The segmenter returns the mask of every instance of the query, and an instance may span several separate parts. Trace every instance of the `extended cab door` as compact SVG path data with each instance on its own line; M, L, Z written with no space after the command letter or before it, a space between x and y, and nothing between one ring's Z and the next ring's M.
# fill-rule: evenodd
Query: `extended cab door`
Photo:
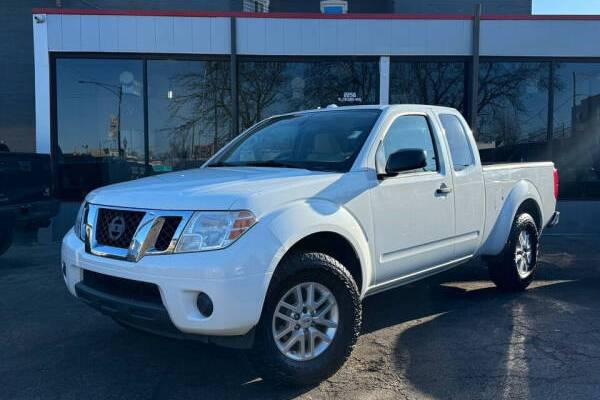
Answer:
M468 129L468 125L460 115L448 112L437 114L444 131L452 165L455 211L455 257L459 258L473 255L479 247L484 227L485 211L485 192L482 169L475 143Z
M377 170L383 169L388 156L398 150L420 148L427 152L427 164L425 168L401 173L396 176L380 179L377 185L371 189L371 201L375 241L374 246L377 258L376 281L379 284L430 268L449 261L453 259L454 213L454 194L452 188L452 181L443 158L443 146L436 133L432 121L432 115L422 113L398 115L393 121L381 140L376 155Z

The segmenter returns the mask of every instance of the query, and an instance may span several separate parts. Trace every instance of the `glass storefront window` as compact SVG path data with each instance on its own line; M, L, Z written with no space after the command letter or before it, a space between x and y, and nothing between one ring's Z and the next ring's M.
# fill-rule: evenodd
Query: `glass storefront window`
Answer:
M423 104L447 106L455 108L464 114L466 101L466 71L464 62L421 62L396 60L392 59L390 66L390 104Z
M358 60L347 59L341 60L293 61L263 60L242 60L239 65L239 112L241 129L245 129L263 119L272 115L326 106L330 104L345 105L378 104L379 100L379 66L377 60Z
M143 74L143 64L141 60L89 59L56 59L56 117L58 153L56 157L59 169L59 189L63 196L79 198L96 187L111 183L133 179L143 176L145 172L144 157Z
M559 171L560 177L560 198L600 198L600 63L576 63L556 62L554 68L553 91L554 95L552 145L553 158Z
M225 61L148 60L148 102L149 162L151 172L157 173L186 168L198 167L231 139L230 116L230 86L229 63Z
M550 62L519 62L487 61L481 63L479 73L478 126L476 137L483 161L531 161L545 159L549 156L547 150L548 106L548 89L550 77Z

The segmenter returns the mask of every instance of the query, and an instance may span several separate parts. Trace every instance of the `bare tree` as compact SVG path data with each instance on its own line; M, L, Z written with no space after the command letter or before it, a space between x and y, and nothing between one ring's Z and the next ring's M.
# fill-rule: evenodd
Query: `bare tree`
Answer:
M285 80L284 74L286 63L274 61L264 61L262 62L246 62L241 64L239 68L240 93L239 98L239 110L242 128L245 129L266 117L265 110L272 105L273 105L281 91L281 87Z
M212 152L216 151L230 139L230 133L229 124L231 120L230 107L229 68L226 63L215 61L208 61L200 71L177 74L172 78L173 86L177 88L177 93L169 103L170 127L165 129L169 135L171 153L175 158L184 160L199 157L196 149L202 146L212 146Z

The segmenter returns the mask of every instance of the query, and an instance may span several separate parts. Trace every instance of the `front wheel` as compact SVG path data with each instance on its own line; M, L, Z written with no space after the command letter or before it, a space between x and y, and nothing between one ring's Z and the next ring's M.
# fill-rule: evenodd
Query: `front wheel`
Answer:
M494 257L488 258L488 267L492 281L501 289L509 291L518 291L523 290L530 284L534 277L537 267L537 260L539 245L539 236L537 227L534 220L530 214L526 213L521 213L516 216L511 229L508 240L504 248L500 254Z
M348 271L336 259L321 253L299 253L287 257L279 267L270 287L257 332L257 339L254 350L254 357L265 378L270 378L294 385L309 385L327 378L340 368L351 353L360 331L361 319L361 305L357 286Z

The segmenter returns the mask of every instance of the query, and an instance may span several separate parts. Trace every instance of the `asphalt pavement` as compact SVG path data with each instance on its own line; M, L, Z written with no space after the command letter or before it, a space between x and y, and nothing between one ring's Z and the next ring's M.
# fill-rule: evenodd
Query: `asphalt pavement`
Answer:
M295 389L276 386L262 380L253 369L244 352L191 342L178 341L128 331L75 299L65 289L59 269L59 244L41 244L26 240L16 245L0 258L0 399L293 399L388 399L522 399L600 399L600 236L566 236L543 237L541 263L536 282L524 293L500 293L487 279L487 271L482 263L473 262L426 280L365 299L363 333L348 363L333 377L314 387Z

